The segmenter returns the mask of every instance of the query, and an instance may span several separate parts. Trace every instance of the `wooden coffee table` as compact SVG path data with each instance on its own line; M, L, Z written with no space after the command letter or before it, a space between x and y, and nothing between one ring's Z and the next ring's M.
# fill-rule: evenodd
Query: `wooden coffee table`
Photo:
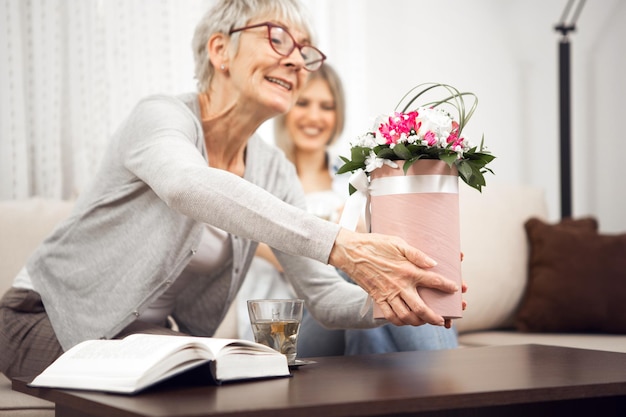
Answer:
M119 395L82 391L30 388L26 379L14 379L12 389L55 402L57 417L98 416L106 417L171 416L199 417L216 416L290 416L426 416L527 416L565 415L569 417L583 415L626 416L626 354L537 345L520 345L435 351L407 352L377 355L317 358L315 364L305 365L292 372L294 377L231 383L220 386L205 386L161 384L134 396Z

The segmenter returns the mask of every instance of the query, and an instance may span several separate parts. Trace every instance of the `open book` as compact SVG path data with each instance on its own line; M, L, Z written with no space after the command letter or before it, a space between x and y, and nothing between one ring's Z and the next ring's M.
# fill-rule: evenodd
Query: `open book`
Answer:
M204 364L208 364L213 378L211 382L219 384L223 381L258 378L264 378L290 375L286 356L264 345L245 340L166 335L134 334L120 340L89 340L76 345L61 356L31 382L29 386L106 391L122 393L134 393L158 382Z

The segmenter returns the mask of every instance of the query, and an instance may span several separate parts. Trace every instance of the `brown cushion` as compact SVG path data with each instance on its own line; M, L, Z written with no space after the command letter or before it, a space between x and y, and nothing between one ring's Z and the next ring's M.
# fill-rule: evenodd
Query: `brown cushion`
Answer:
M591 332L626 333L626 234L616 235L597 234L597 223L595 219L589 218L574 220L568 219L556 224L548 224L534 218L526 221L525 226L530 245L529 274L526 291L516 317L515 323L518 330L529 332Z

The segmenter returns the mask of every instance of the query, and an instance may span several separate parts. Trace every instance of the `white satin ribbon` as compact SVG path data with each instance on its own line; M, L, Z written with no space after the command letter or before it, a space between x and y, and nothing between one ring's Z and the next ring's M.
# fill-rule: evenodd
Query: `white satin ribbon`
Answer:
M369 204L372 196L381 196L399 194L428 193L450 193L459 194L458 177L449 175L425 175L393 176L377 178L370 181L364 170L358 170L350 177L349 182L356 190L346 201L339 223L342 227L355 231L361 214L365 213L366 230L370 231L370 211Z
M354 231L362 213L364 213L366 230L370 232L370 204L371 196L379 196L399 194L430 193L458 193L458 177L447 175L417 175L380 177L370 181L366 173L361 168L350 177L349 182L356 190L346 201L339 223L342 227ZM373 299L369 296L359 312L363 318L373 306Z
M362 213L365 213L365 226L367 231L370 232L370 212L369 208L370 198L369 188L370 184L369 179L364 170L359 169L350 176L349 183L357 190L349 196L345 203L339 223L343 227L352 231L356 230L358 222ZM360 310L361 317L364 317L371 309L373 305L373 300L369 295Z
M357 225L360 218L361 214L365 214L366 231L369 231L370 225L369 218L370 220L369 211L370 196L369 189L370 183L366 173L361 169L360 169L353 173L348 182L357 190L349 196L345 203L339 223L343 227L352 231L356 230Z
M369 188L369 192L371 196L380 196L398 194L427 193L451 193L458 194L458 177L449 175L412 175L408 176L393 176L376 178L371 181Z

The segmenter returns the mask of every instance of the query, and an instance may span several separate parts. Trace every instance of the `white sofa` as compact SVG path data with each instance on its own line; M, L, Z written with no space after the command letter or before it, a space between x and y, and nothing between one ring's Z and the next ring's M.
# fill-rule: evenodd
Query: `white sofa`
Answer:
M28 256L42 239L49 233L56 223L68 215L72 207L72 202L38 199L31 199L23 201L0 201L0 293L4 293L11 285L13 278L17 273ZM54 404L25 394L12 391L10 382L4 375L0 373L0 417L50 417L54 416Z
M513 320L525 290L527 277L528 245L523 223L531 217L546 218L547 212L543 191L531 187L496 184L490 184L480 193L468 187L461 187L461 223L462 249L464 253L463 275L470 288L465 297L469 305L463 319L456 321L461 346L466 347L509 344L536 343L626 352L626 335L542 333L523 333L513 329ZM67 216L72 206L72 202L37 199L0 202L0 293L4 293L30 253L59 220ZM54 412L52 404L10 390L10 382L0 374L0 416L52 416ZM232 309L215 336L232 337L237 336L235 310Z
M534 187L490 183L479 193L468 187L461 187L460 204L462 249L464 253L462 272L469 288L465 297L469 305L462 319L456 321L460 346L469 347L533 343L611 351L626 352L626 334L578 333L528 333L514 330L514 318L520 307L528 279L529 245L524 224L529 219L534 217L547 221L547 208L543 191Z

